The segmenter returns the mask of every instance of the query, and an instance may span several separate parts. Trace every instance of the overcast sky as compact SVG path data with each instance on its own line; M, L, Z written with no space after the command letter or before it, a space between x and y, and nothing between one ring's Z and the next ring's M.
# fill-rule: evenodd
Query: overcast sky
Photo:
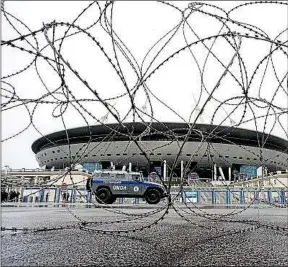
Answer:
M207 61L208 47L213 44L214 39L194 45L172 58L147 79L146 83L153 108L153 116L159 121L193 121L224 71L222 64L227 65L234 59L229 70L245 88L249 87L248 96L271 102L279 108L270 109L261 102L256 102L247 109L240 127L250 129L268 132L287 139L287 76L287 57L280 49L273 54L273 58L263 62L254 76L252 76L257 66L273 47L266 41L248 38L236 39L244 68L240 68L235 52L224 38L217 38L212 50L214 56L209 56ZM121 39L135 60L146 76L169 56L183 47L200 39L228 31L215 17L204 14L207 13L225 17L225 13L221 9L228 11L232 8L244 3L243 1L214 1L204 2L219 7L203 6L191 14L185 23L180 24L182 17L181 13L172 7L158 2L127 2L116 2L113 6L113 16L112 21L114 31ZM10 103L2 113L2 139L8 139L2 143L2 166L8 165L13 168L34 168L38 166L31 148L32 143L42 135L64 129L62 118L54 115L60 114L56 104L38 104L32 103L26 106L13 107ZM119 96L126 92L125 86L99 47L83 33L67 38L63 43L61 54L103 99ZM27 34L28 30L17 20L11 14L24 23L33 31L40 29L44 23L59 22L71 22L92 2L80 1L9 1L4 3L8 18L20 34ZM59 87L61 81L56 73L46 61L40 58L25 71L3 80L10 84L2 83L3 95L11 97L11 85L20 99L36 99ZM271 38L287 43L287 5L260 4L240 7L230 14L231 19L249 25L259 32L261 30ZM233 97L242 97L226 103L235 104L243 101L243 90L230 74L226 74L205 109L203 114L197 122L230 125L239 122L244 112L243 105L234 110L235 106L225 105L218 109L219 103ZM94 118L80 111L82 115L70 104L63 116L67 128L87 125L85 119L91 126L107 114L107 110L101 103L93 101L84 101L80 104L95 117ZM2 49L2 77L24 69L33 59L33 55L5 45ZM85 99L96 100L95 96L87 88L70 70L66 69L65 79L70 90L77 99ZM111 38L98 23L88 31L100 42L109 57L116 63ZM137 75L117 49L118 59L128 88L132 89L137 81ZM75 24L84 29L99 19L99 6L93 4ZM130 98L126 95L117 99L108 101L118 112L122 121L131 106ZM20 36L2 14L2 39L6 41ZM142 86L135 96L135 103L140 110L151 112ZM37 44L31 36L26 39L31 43L19 41L14 43L34 52ZM265 124L265 117L253 121L253 113L258 117L269 113L280 112L286 111L281 117L269 116ZM48 43L43 32L36 35L40 50ZM62 37L68 26L56 26L55 31L55 39ZM252 35L250 31L230 23L231 30ZM154 47L143 62L148 51L162 37L179 24L178 32L172 31ZM160 49L174 32L173 38L156 59L152 61ZM188 7L189 2L170 2L183 10ZM48 46L42 53L53 59L53 50ZM28 111L33 115L33 122L37 130L32 125L26 130L19 134L31 121ZM116 122L112 115L108 115L106 122ZM48 29L48 37L52 41L53 29ZM201 72L204 67L203 80L206 91L201 84ZM134 117L130 113L124 121L132 121ZM65 100L59 92L54 97ZM1 103L7 103L7 97L3 97ZM54 101L53 95L44 99ZM187 9L183 14L187 16L191 10ZM100 1L100 8L104 7L105 3ZM199 99L199 103L195 111L195 104ZM110 6L107 14L112 15ZM149 120L144 114L142 119ZM76 32L73 28L70 33ZM223 120L231 113L228 119Z

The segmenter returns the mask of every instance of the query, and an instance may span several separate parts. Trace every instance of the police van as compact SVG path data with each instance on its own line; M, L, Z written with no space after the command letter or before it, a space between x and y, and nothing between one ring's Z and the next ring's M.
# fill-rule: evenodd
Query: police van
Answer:
M95 171L90 179L87 180L86 188L88 191L92 191L95 195L96 201L99 203L111 204L115 202L116 198L120 197L123 198L144 198L148 204L155 204L159 203L161 199L167 196L166 191L164 186L158 183L146 181L144 181L142 173L136 172L132 172L112 170L103 170L101 171Z

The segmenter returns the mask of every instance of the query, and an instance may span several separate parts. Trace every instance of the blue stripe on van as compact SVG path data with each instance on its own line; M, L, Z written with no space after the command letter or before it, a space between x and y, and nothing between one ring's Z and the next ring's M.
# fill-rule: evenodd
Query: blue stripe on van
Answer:
M121 181L121 184L129 185L138 184L136 185L143 184L136 181Z
M92 183L93 184L105 183L104 182L103 180L94 180L93 178Z
M155 186L157 185L148 182L144 182L130 181L121 181L121 184L132 185L147 185L145 186L149 185L153 185Z

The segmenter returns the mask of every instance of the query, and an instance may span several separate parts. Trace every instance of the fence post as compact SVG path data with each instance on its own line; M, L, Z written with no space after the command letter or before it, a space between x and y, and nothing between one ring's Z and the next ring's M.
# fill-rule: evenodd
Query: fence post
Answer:
M244 194L243 187L240 191L239 198L240 196L240 204L244 204L245 203L244 200Z
M39 193L40 194L39 198L39 202L43 202L45 193L45 189L41 189Z
M214 189L212 189L211 193L212 191L212 197L211 195L212 200L212 204L215 205L216 203L216 197Z
M76 197L77 191L76 193L76 188L73 188L72 193L72 203L75 203L76 201Z
M197 202L199 205L200 201L200 193L198 189L197 194Z
M272 195L271 188L269 188L267 194L269 204L273 203L272 202Z
M60 188L56 188L55 192L54 203L59 203L60 199Z
M226 204L231 204L230 191L231 190L226 190Z
M285 204L285 194L284 189L281 189L280 198L281 204Z

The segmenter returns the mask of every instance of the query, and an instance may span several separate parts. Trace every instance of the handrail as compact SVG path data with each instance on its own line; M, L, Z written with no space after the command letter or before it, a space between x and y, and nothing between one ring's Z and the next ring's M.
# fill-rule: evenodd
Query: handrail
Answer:
M39 168L33 169L29 169L23 168L21 169L10 169L9 168L8 173L15 172L51 172L51 173L59 171L66 171L63 169L53 169L55 170L47 169L37 169ZM279 171L271 172L263 176L266 178L273 175L280 174L287 174L288 172L287 170L281 170L283 171ZM247 181L251 181L253 179L261 178L260 176L256 176L254 177L250 177L252 178ZM200 178L197 180L212 180L212 178ZM0 172L5 174L6 172L7 171L2 169ZM180 179L180 177L172 177L175 179ZM74 171L80 171L78 170L71 170Z
M279 175L288 174L288 171L284 170L286 171L281 171L271 172L265 175L264 175L263 179L269 179L273 178L274 175ZM239 184L239 183L241 184L249 182L254 182L262 180L262 176L257 176L253 177L249 178L251 179L245 180L244 180L233 182L233 184Z

